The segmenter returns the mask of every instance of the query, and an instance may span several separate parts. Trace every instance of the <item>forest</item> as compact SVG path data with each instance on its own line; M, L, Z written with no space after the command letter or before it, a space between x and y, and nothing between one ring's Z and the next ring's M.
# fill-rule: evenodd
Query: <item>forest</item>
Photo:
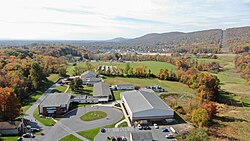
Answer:
M0 120L12 120L19 116L21 112L21 106L25 100L29 97L36 91L40 89L45 86L48 82L47 77L51 74L58 74L63 77L67 76L66 71L67 65L66 56L71 56L72 58L75 56L79 57L80 60L82 56L78 49L71 47L66 47L56 46L52 47L44 46L36 46L28 48L27 47L13 48L6 48L0 50L0 110Z

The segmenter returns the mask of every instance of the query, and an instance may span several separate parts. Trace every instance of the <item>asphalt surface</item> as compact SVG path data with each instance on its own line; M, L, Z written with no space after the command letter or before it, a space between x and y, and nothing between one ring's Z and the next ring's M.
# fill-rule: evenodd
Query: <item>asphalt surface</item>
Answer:
M41 102L41 101L45 100L43 99L47 97L46 96L56 87L56 84L53 84L52 86L45 91L45 94L44 92L34 104L33 102L33 104L26 112L24 118L29 119L31 122L30 121L31 127L35 128L39 128L43 130L41 131L46 134L50 129L50 127L46 126L45 126L42 124L36 121L34 117L33 118L33 114L36 109ZM42 140L43 136L35 136L37 137L33 138L33 140ZM29 141L31 140L26 138L23 140L29 140Z
M162 132L161 129L154 129L154 127L151 127L151 130L139 130L138 128L130 127L127 127L123 128L107 128L105 133L103 133L99 132L97 136L95 137L95 141L107 141L107 137L122 137L122 136L128 139L129 141L130 137L130 133L133 132L151 132L154 140L161 141L176 141L176 139L167 139L165 136L168 134L170 134L170 132Z
M44 136L43 141L55 141L59 140L63 137L69 134L72 134L71 130L72 131L77 132L86 130L103 126L113 124L117 122L122 119L122 112L119 110L111 107L97 106L92 107L88 106L90 107L83 107L79 108L76 110L72 111L66 115L52 127L50 131ZM84 121L80 120L80 116L81 116L86 113L94 110L99 110L103 111L107 113L107 117L102 119L91 121Z

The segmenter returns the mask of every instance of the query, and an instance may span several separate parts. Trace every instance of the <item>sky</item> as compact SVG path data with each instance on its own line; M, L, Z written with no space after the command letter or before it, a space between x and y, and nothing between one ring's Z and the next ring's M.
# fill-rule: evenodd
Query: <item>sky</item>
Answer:
M40 40L104 40L118 37L131 38L137 37L149 33L158 33L178 31L183 32L189 32L210 29L224 29L232 27L249 26L250 20L250 0L1 0L0 5L0 39L17 39Z

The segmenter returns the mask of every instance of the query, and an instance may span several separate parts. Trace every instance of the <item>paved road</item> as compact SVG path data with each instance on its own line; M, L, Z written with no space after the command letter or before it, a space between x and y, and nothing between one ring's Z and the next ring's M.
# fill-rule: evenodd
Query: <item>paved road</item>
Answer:
M37 101L27 110L25 114L25 118L30 119L31 121L30 123L32 127L41 128L44 130L42 132L46 134L50 129L50 127L46 126L45 126L42 124L38 122L36 122L34 116L33 118L33 114L36 109L41 102L56 86L56 84L53 84L50 88L45 91L45 93L43 93ZM37 136L33 139L36 140L42 140L43 136ZM29 140L31 139L26 139Z
M122 112L119 110L111 107L97 106L92 107L88 106L89 107L83 107L79 108L76 110L72 111L66 115L59 121L61 123L59 124L55 124L47 134L45 134L43 141L51 141L52 138L54 141L60 140L63 137L67 135L72 133L71 131L77 132L86 130L103 126L112 124L118 122L122 117ZM107 113L107 117L105 118L93 121L84 121L80 120L80 116L90 111L94 111L92 110L99 110L103 111Z

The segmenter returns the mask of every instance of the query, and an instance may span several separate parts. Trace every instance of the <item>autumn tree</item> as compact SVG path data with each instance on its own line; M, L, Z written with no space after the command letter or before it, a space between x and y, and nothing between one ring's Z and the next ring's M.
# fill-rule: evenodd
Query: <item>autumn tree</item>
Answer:
M21 107L19 102L13 89L8 87L4 88L0 87L0 118L4 120L13 120L20 115L20 111Z
M197 108L199 109L194 109L192 112L192 116L191 120L192 122L195 126L200 128L205 126L207 123L209 119L209 116L207 110L203 108Z
M202 104L202 107L207 110L208 114L210 119L216 116L216 115L218 111L217 110L217 106L215 102L206 102Z

